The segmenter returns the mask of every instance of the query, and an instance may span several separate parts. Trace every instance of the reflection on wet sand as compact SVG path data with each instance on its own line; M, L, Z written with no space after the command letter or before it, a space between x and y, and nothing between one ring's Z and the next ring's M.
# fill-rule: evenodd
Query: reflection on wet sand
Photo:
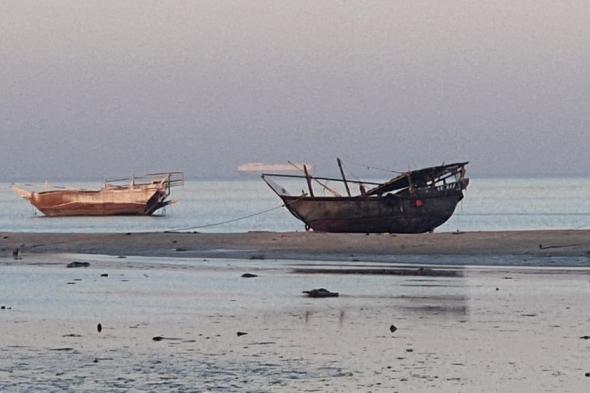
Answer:
M149 391L274 392L311 391L334 392L363 391L381 392L406 391L447 393L461 391L586 391L585 363L588 348L580 339L587 327L585 297L588 287L587 271L565 271L552 275L542 271L456 269L462 274L448 277L386 274L296 274L290 261L207 261L183 259L171 264L169 260L129 258L122 262L115 257L92 258L77 256L75 260L91 263L83 269L66 269L66 261L51 258L45 266L26 259L17 265L1 265L0 283L3 293L0 327L3 339L0 348L0 391ZM301 295L303 289L325 287L342 293L338 298L308 298ZM241 273L256 269L257 279L241 279ZM97 334L97 322L103 325L102 333Z

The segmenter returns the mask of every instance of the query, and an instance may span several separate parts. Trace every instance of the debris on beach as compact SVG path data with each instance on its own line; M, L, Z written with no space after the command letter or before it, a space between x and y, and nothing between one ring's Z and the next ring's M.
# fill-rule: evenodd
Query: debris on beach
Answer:
M586 335L582 336L579 338L582 339L586 340L590 339L590 336Z
M239 331L236 333L238 337L245 335L249 334L248 333L240 331Z
M99 276L102 277L108 277L109 276L108 273L103 273Z
M9 306L6 306L2 305L1 307L0 305L0 309L3 310L10 310L13 308Z
M332 292L324 288L317 288L319 289L314 289L302 292L308 295L308 297L315 298L336 297L340 297L338 292Z
M97 326L97 332L100 333L101 333L102 329L102 327L101 323L98 323Z
M73 262L67 264L66 268L74 268L89 267L90 265L90 263L86 262L73 261Z
M249 273L245 273L240 276L243 278L255 278L259 276L257 274Z
M392 324L390 327L390 332L393 333L397 330L399 329L394 325Z
M154 336L152 339L152 340L157 342L165 340L176 341L182 341L182 339L180 338L169 337L159 336Z

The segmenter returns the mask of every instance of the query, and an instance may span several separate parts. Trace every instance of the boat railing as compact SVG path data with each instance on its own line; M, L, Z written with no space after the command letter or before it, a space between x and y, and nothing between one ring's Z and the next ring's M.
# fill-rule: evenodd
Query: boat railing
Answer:
M462 190L463 188L463 182L461 181L455 181L455 182L438 185L433 187L429 187L419 188L419 191L424 194L435 193L451 190Z
M105 179L104 182L105 187L110 188L126 188L131 185L140 187L145 186L157 185L161 184L167 187L167 188L179 186L184 186L184 172L164 172L162 173L152 173L141 176L135 176L120 178Z

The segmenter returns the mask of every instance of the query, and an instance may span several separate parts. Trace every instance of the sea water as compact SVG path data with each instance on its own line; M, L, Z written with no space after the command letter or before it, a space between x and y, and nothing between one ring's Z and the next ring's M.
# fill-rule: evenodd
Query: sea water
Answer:
M290 231L304 231L304 225L281 206L281 200L259 179L241 179L237 180L189 180L184 186L172 189L172 197L177 202L153 216L75 217L46 217L10 190L10 184L0 182L0 231L35 232L136 232L176 230L207 232ZM590 229L590 177L486 178L472 178L464 199L458 206L453 217L435 231L481 231L537 229ZM96 183L67 182L60 185L96 188Z

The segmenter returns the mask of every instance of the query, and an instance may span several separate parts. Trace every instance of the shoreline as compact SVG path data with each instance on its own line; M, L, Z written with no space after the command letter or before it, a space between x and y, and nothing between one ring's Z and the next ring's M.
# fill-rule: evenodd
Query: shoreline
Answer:
M290 259L295 260L400 262L400 257L412 263L413 259L439 260L445 262L464 264L484 262L495 264L493 258L500 258L510 264L549 260L557 258L568 259L577 266L586 264L590 257L590 230L529 230L523 231L474 232L415 234L340 234L305 232L198 233L174 232L128 233L34 233L0 232L0 257L10 257L17 247L20 256L28 254L56 254L60 253L201 258L258 259Z

